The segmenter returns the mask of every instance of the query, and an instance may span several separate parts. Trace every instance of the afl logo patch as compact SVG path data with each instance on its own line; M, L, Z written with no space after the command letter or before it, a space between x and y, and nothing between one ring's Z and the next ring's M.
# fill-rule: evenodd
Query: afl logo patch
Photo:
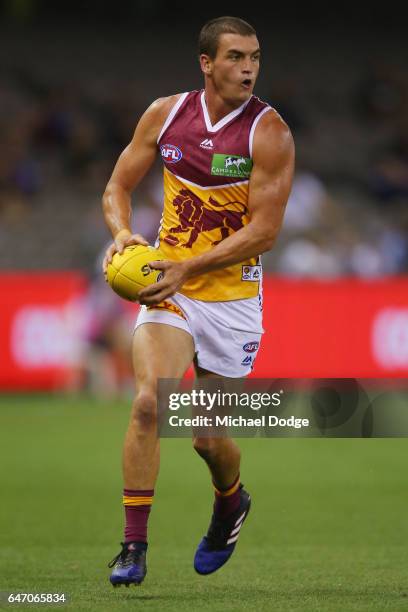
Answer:
M259 342L253 341L255 342L251 342L247 343L243 346L243 350L248 353L253 353L258 350L259 346Z
M182 159L183 155L181 150L177 146L169 144L165 144L160 146L161 153L163 160L169 163L177 163Z

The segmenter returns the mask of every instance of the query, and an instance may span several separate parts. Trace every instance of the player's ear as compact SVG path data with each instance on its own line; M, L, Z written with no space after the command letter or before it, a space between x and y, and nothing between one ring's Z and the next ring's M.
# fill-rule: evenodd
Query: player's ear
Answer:
M210 75L212 72L212 64L211 59L208 55L204 54L200 54L199 58L201 69L204 74Z

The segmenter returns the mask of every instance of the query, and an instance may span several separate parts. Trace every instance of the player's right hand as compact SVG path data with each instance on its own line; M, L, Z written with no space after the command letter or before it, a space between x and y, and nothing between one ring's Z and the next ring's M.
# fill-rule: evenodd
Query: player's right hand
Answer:
M117 252L120 254L123 252L124 248L131 245L140 244L145 246L149 246L148 242L142 235L138 234L131 234L131 232L127 230L121 230L115 237L114 242L107 248L103 262L103 271L106 281L107 279L107 270L108 264L112 262L113 255Z

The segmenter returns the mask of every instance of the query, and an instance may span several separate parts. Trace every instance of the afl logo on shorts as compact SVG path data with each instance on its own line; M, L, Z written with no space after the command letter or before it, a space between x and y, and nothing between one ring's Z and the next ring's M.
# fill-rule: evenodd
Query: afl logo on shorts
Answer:
M243 346L243 350L248 353L253 353L257 351L259 347L259 342L254 341L256 342L251 342L247 343Z
M169 144L165 144L160 146L161 153L163 160L169 163L176 163L181 160L183 155L181 150L177 146Z

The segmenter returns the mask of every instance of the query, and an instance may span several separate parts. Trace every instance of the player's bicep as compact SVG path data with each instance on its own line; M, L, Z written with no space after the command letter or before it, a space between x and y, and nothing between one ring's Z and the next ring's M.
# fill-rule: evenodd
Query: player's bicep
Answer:
M254 163L249 185L249 192L248 207L252 221L263 226L266 232L276 234L281 225L286 205L290 192L293 178L294 164L294 144L290 131L284 122L277 116L271 112L264 117L264 125L260 122L255 133L253 153L253 159Z

